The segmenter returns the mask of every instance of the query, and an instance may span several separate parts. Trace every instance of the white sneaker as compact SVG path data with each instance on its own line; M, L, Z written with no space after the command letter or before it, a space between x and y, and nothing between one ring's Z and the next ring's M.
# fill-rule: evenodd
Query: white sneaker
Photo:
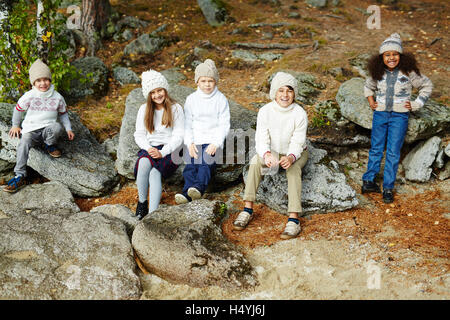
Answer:
M281 239L290 239L295 237L299 234L301 230L300 223L298 224L292 221L288 221L284 230L282 234L281 235Z
M233 224L233 228L236 230L242 230L245 228L252 218L253 215L245 211L242 211L237 217L234 222Z
M175 202L178 204L184 204L189 202L189 200L182 194L176 194L175 197Z
M190 187L187 192L188 196L192 198L192 200L196 200L201 198L202 196L199 190L193 187Z

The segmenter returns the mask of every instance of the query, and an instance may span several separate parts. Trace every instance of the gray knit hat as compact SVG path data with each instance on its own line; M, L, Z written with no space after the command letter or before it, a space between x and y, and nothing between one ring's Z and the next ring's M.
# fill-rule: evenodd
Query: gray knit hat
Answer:
M219 80L219 76L218 71L213 60L209 59L206 59L205 61L197 66L195 70L195 83L197 83L199 78L203 76L208 77L214 78L217 84Z
M165 91L169 91L169 86L168 82L164 76L160 73L154 70L150 69L150 70L143 72L142 75L141 80L142 92L145 98L147 98L149 93L153 90L159 88L163 88L167 90Z
M379 54L383 54L384 52L393 50L399 52L399 53L403 53L402 42L399 34L397 33L393 33L395 34L391 34L388 38L384 40L379 49Z
M52 77L51 72L49 68L42 60L38 59L31 65L31 66L29 70L29 78L32 85L34 85L34 83L37 79L42 78L47 78L51 80Z
M285 72L278 72L273 78L271 82L270 91L269 95L271 100L275 100L276 93L278 89L284 86L289 86L293 88L295 96L293 97L297 96L298 88L298 82L296 78L290 74Z

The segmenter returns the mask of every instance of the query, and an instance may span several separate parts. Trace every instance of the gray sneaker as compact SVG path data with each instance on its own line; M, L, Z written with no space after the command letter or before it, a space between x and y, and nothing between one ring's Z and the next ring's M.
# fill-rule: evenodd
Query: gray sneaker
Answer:
M301 229L300 224L296 224L296 223L292 221L288 221L284 230L282 234L281 235L281 239L290 239L295 237L300 233Z
M188 196L192 198L192 200L196 200L201 198L202 196L199 190L193 187L190 187L187 192Z
M233 224L233 228L236 230L242 230L245 228L252 218L253 215L245 211L242 211L237 217L234 222Z

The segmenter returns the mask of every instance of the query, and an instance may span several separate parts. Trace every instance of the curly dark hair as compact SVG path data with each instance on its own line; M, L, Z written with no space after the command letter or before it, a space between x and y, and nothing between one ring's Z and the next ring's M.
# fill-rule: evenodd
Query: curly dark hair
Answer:
M375 80L381 80L383 75L385 72L386 67L383 61L383 56L379 54L375 54L368 59L367 67L370 76ZM408 74L412 71L416 73L421 76L418 66L417 61L412 53L406 52L400 54L400 59L398 67L403 73Z

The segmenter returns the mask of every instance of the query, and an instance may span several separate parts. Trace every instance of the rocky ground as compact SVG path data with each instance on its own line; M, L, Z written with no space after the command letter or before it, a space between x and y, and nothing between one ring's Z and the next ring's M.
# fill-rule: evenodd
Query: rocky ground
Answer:
M231 18L221 27L209 27L195 0L185 1L182 11L177 1L110 0L111 4L120 13L147 21L147 26L130 30L134 37L129 40L106 40L97 55L110 70L119 65L139 74L150 68L161 70L177 67L187 77L179 83L193 89L195 59L213 58L219 68L221 79L219 87L225 95L249 110L255 110L267 101L268 77L275 71L283 68L313 74L320 85L301 102L309 117L308 138L327 149L329 158L335 160L344 172L348 183L356 191L359 205L346 211L323 214L313 214L301 218L302 232L295 240L281 241L279 237L287 218L263 204L257 204L253 222L245 231L237 232L231 228L233 219L242 207L242 183L224 191L206 194L207 199L217 199L227 203L228 213L222 225L222 233L240 248L257 272L259 286L249 290L232 290L214 286L202 288L173 284L151 273L137 260L140 267L139 275L143 288L142 299L450 299L449 256L450 181L437 179L438 171L435 167L429 182L417 183L406 180L404 169L399 171L395 203L388 205L383 203L380 195L360 195L360 183L367 161L368 143L347 147L339 145L339 141L359 134L368 136L369 130L354 126L345 126L345 130L318 111L317 104L334 103L339 87L345 80L361 76L357 66L361 55L376 52L379 45L390 33L400 32L405 47L417 56L421 69L434 83L433 99L448 106L449 100L448 81L449 77L448 30L450 11L446 1L372 1L381 7L381 30L367 30L365 9L371 4L366 1L339 1L339 5L319 8L308 5L303 0L284 0L225 1ZM139 83L122 85L111 75L107 94L100 98L88 98L72 104L71 109L79 115L82 122L101 142L118 134L125 111L125 100L132 90L139 87ZM137 192L134 182L123 179L121 185L107 196L75 198L76 203L83 213L103 204L122 204L135 211ZM151 55L123 55L124 48L140 34L151 32L166 24L160 34L171 41L164 49ZM298 48L266 50L243 48L236 43L303 45ZM176 188L166 184L161 204L173 205ZM279 58L272 61L257 58L268 51ZM439 134L445 145L450 140L448 132ZM416 144L404 146L403 158ZM76 57L82 57L86 51L78 47ZM35 183L47 181L35 173Z
M255 264L262 284L253 292L228 292L218 288L199 289L171 284L144 271L143 279L146 287L143 298L152 299L218 299L222 298L241 299L331 299L336 298L363 299L367 298L388 299L449 299L449 249L449 182L433 178L427 183L402 182L398 184L396 202L391 205L383 204L380 195L363 196L359 194L361 178L367 158L368 147L334 155L339 164L346 166L347 180L357 192L360 205L356 208L342 212L312 215L302 219L303 232L298 239L280 243L279 236L285 222L285 217L263 205L259 205L253 225L243 232L232 231L231 223L242 204L240 186L219 194L209 194L207 198L228 201L231 217L223 224L223 233L245 251L249 260ZM129 14L131 8L139 18L152 21L150 31L164 24L170 25L164 34L177 36L179 40L144 63L131 62L130 67L138 74L150 67L160 70L177 65L188 78L181 83L191 87L194 67L188 63L192 60L193 46L213 45L208 54L220 65L221 80L220 88L228 96L249 109L267 101L265 80L274 69L286 68L313 73L327 88L320 91L315 101L334 100L341 82L359 74L350 62L360 54L376 52L380 42L393 31L401 32L405 48L416 54L423 72L431 78L435 86L433 98L448 105L449 57L446 53L448 44L448 6L442 1L413 1L381 4L381 30L368 30L366 26L367 15L361 13L369 4L365 1L342 1L340 6L321 9L308 6L302 1L279 1L280 5L274 5L275 1L227 1L231 15L236 21L215 29L202 22L202 16L194 0L186 6L184 12L179 12L173 2L146 4L134 0L126 8L117 0L117 8ZM308 44L305 48L271 51L284 56L280 61L249 63L235 59L232 54L237 42ZM316 111L312 102L304 105L310 117L309 137L334 136L336 131ZM133 209L136 201L136 190L132 184L108 199L77 200L80 206L90 206L105 203L124 203ZM116 44L108 44L99 54L112 64ZM275 23L279 22L293 23L291 27L248 27L256 23ZM373 270L379 270L382 279L378 287L369 283ZM174 191L168 189L163 198L162 203L173 204ZM112 89L113 94L105 98L111 101L124 99ZM332 70L337 67L345 68L344 73ZM285 37L287 30L293 37ZM314 41L320 45L314 49Z

